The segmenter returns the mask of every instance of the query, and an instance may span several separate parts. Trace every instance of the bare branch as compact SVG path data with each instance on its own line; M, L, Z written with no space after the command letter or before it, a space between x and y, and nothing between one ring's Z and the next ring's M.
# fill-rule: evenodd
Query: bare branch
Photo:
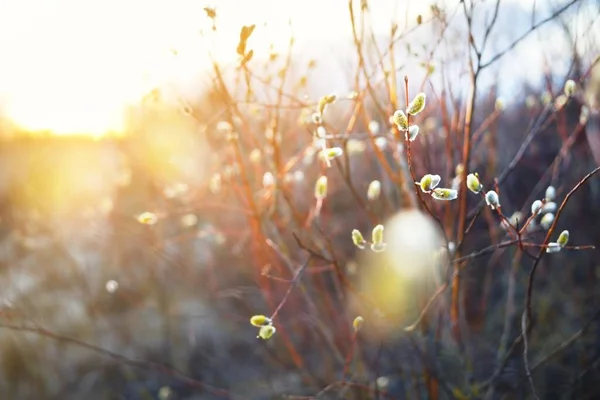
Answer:
M540 21L534 25L527 31L514 41L505 49L501 51L495 55L489 60L481 65L480 68L482 70L492 65L501 58L514 48L536 30L547 23L550 22L567 10L581 0L573 0L562 7L546 18Z

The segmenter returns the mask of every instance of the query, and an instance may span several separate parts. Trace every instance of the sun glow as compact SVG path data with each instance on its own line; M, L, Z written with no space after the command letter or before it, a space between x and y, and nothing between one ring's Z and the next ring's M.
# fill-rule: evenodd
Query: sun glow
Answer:
M310 43L334 43L342 37L349 37L350 29L346 7L336 1L308 0L256 0L252 1L224 0L214 1L188 0L0 0L0 51L2 58L0 73L0 117L25 131L44 131L56 134L81 134L102 136L109 132L118 133L126 130L125 114L128 107L138 104L152 89L171 90L176 96L197 94L212 59L224 65L235 64L238 57L235 50L242 25L257 24L249 45L254 50L255 58L266 57L272 51L285 52L291 35L295 35L296 43L306 51L313 49ZM394 5L396 0L382 0L378 8L388 19L390 10L398 11ZM212 31L212 23L203 9L214 4L217 10L216 31ZM390 28L384 24L380 28L386 32Z
M139 95L149 88L148 81L144 81L144 73L155 72L144 69L157 54L136 41L141 33L137 26L131 26L133 13L117 13L116 3L64 0L56 2L9 0L0 12L0 47L8 63L3 65L2 84L3 114L24 130L50 130L57 134L83 133L96 135L113 130L119 131L123 129L121 114L125 105L136 100Z
M125 111L154 89L193 86L201 72L209 64L208 50L212 49L213 56L220 62L235 62L235 47L240 27L245 23L257 23L266 19L281 20L266 3L259 7L242 6L243 12L238 13L237 1L224 1L219 3L219 32L213 33L204 9L209 3L192 0L57 0L52 2L43 0L3 0L0 4L0 50L3 59L0 77L0 115L22 130L31 131L49 131L55 134L81 134L102 136L109 132L118 133L125 129ZM277 36L263 32L264 42ZM261 10L270 10L269 15L262 15Z
M3 59L0 77L0 114L21 129L29 131L50 131L56 134L77 134L98 135L125 130L124 114L127 108L138 103L144 96L155 88L191 79L193 69L201 67L199 27L205 20L201 4L193 1L133 0L59 0L55 1L35 0L3 0L0 4L0 50ZM186 60L187 70L175 59L173 48L189 49L198 46L198 56Z

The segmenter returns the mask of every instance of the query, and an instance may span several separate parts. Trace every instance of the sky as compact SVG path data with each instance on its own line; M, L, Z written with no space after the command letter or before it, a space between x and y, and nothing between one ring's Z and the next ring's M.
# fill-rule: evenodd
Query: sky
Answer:
M268 56L270 44L277 51L285 51L291 32L296 36L297 47L304 57L311 58L314 54L324 67L316 78L319 84L327 82L332 86L327 92L343 89L347 78L340 70L340 55L351 36L346 0L256 0L252 1L216 0L212 3L200 0L0 0L0 112L18 126L32 130L51 130L57 133L77 133L101 134L106 131L124 129L124 108L136 103L154 88L168 88L185 96L197 91L210 62L209 53L222 64L235 63L235 50L241 25L257 24L251 43L257 59ZM432 1L371 0L371 8L377 35L388 35L392 18L402 27L404 23L413 24L418 14L428 15ZM539 42L552 44L553 38L547 37L519 48L520 62L533 67L541 62ZM215 5L218 9L218 36L213 32L202 8ZM526 8L531 7L533 0L505 0L503 4ZM514 74L525 76L536 68L514 68ZM508 22L515 15L500 15ZM537 1L539 9L549 2Z

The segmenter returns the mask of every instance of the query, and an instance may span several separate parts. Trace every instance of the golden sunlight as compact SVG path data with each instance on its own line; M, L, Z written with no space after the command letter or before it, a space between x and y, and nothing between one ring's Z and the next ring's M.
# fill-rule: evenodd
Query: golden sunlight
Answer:
M266 56L270 50L285 51L291 34L306 44L316 41L332 42L349 34L347 10L337 2L264 0L251 1L222 0L215 2L217 13L217 31L213 33L212 24L203 8L212 6L210 2L197 0L3 0L0 4L0 50L3 59L0 77L0 116L24 131L47 131L57 134L80 134L100 136L110 133L122 133L125 129L125 112L155 88L174 91L175 96L193 94L212 57L222 64L236 63L235 49L242 24L256 24L257 28L250 42L256 57Z
M1 113L22 129L33 131L49 130L56 134L80 134L101 135L111 131L123 131L123 112L128 105L135 104L146 93L173 73L167 51L172 42L184 36L174 23L167 29L160 29L166 2L146 1L117 1L61 0L50 2L39 0L5 0L0 7L0 49L3 55L3 73L0 79Z
M435 290L441 283L447 261L443 240L438 227L430 216L419 211L411 210L399 212L384 224L383 242L387 243L385 253L365 252L361 262L360 282L362 294L373 300L374 310L365 313L374 324L370 334L397 334L400 328L411 323ZM382 320L377 316L378 312L388 317L387 321Z

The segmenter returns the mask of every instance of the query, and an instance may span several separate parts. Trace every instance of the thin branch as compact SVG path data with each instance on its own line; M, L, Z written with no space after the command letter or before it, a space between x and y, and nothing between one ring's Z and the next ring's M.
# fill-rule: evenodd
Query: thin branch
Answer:
M69 344L92 351L93 352L123 364L142 369L154 371L177 379L189 386L199 389L206 390L217 396L228 398L232 398L243 399L243 397L235 395L225 390L217 388L193 378L180 371L155 362L131 359L120 354L94 345L75 338L55 333L44 328L38 327L24 326L0 323L0 328L15 331L31 333L46 337L60 342Z
M529 275L525 301L525 309L522 318L522 330L521 334L523 338L524 347L523 356L524 362L530 383L535 397L537 398L528 364L528 335L533 328L532 319L532 306L533 288L536 271L543 256L546 252L545 248L541 247L539 252L533 264ZM549 243L552 236L557 225L559 218L571 196L585 184L590 179L598 172L600 171L600 167L597 167L583 178L575 187L569 191L555 214L555 218L546 235L543 244L545 246Z
M490 66L500 59L510 51L516 47L519 43L525 39L532 33L539 28L549 22L553 20L579 1L581 0L573 0L562 7L546 18L540 21L534 25L527 31L514 41L506 48L495 55L488 61L480 65L480 69L482 70Z
M534 364L531 368L531 373L537 369L553 358L567 349L583 336L590 327L594 321L600 317L600 308L594 314L582 327L581 329L576 332L571 336L563 342L547 355Z
M292 291L298 284L304 272L310 263L312 256L309 256L305 262L298 270L294 276L284 296L275 310L271 315L270 320L274 320L283 306L287 301Z

